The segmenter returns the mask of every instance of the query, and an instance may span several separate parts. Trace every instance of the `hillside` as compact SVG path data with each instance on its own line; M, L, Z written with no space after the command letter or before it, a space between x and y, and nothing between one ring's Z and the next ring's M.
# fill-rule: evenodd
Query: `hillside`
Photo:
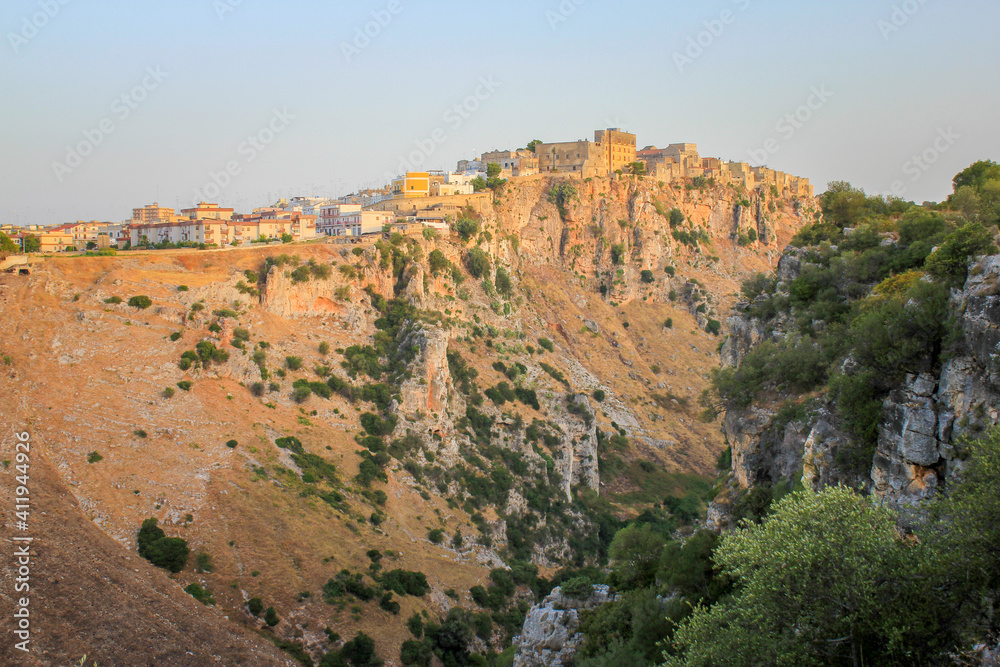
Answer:
M136 664L154 653L132 636L169 636L161 625L185 629L156 660L157 665L211 664L205 656L231 654L218 664L284 664L267 638L299 643L314 661L364 631L388 664L398 664L408 618L426 611L425 622L437 622L455 607L476 611L479 631L460 650L500 649L519 626L531 588L543 589L562 569L600 565L616 528L645 511L672 523L667 497L703 508L724 442L717 426L699 421L699 400L723 339L709 331L729 316L744 279L775 267L784 246L814 216L815 202L703 183L672 188L630 177L585 181L532 177L507 186L493 206L465 212L450 234L401 237L353 247L312 243L212 251L156 251L48 259L29 276L0 276L0 354L9 356L0 383L3 432L31 432L36 506L39 553L67 554L48 561L35 593L40 600L66 600L62 580L102 581L90 596L106 595L118 634L95 632L90 643L54 628L82 626L49 603L37 609L38 649L54 660L93 658L100 664ZM136 533L149 516L192 548L187 567L168 579L136 555ZM336 575L344 569L384 594L386 571L425 573L428 592L371 599ZM487 613L469 590L499 579L491 571L512 566L518 587ZM271 629L246 607L252 597L275 609L280 621ZM181 589L195 581L211 592L216 604L204 607ZM72 555L83 539L96 545L87 559ZM134 296L148 296L149 308L129 306Z

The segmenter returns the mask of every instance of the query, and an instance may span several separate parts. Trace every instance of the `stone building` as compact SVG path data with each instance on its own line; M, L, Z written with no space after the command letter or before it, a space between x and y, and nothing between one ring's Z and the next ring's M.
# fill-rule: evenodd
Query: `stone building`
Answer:
M540 172L566 172L580 174L583 178L604 177L636 161L636 136L616 128L595 131L595 138L594 142L583 140L574 142L548 143L537 144L535 151L539 162L538 167Z

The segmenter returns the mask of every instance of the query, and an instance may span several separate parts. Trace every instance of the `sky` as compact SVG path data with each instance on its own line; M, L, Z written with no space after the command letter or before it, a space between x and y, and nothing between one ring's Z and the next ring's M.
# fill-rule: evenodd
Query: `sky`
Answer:
M0 15L0 222L25 225L130 218L132 208L152 203L183 209L203 199L246 211L289 196L340 196L364 187L379 186L404 169L455 169L457 161L491 150L523 148L530 140L565 141L593 138L593 130L616 126L636 134L639 146L696 143L703 156L761 164L811 179L820 193L831 180L846 180L870 193L892 193L917 202L947 198L953 176L977 159L1000 159L1000 39L1000 3L990 0L840 0L833 2L778 0L618 0L508 0L502 3L389 0L338 2L311 0L2 0Z

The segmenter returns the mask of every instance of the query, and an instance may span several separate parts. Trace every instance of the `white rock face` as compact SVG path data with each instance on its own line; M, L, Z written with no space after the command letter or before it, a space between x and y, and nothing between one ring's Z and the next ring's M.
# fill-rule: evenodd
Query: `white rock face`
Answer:
M570 667L585 637L579 632L579 611L593 608L614 600L615 596L611 595L607 585L594 586L592 594L585 600L572 599L564 596L559 586L540 603L530 610L525 620L521 635L514 640L519 646L514 662L514 667Z

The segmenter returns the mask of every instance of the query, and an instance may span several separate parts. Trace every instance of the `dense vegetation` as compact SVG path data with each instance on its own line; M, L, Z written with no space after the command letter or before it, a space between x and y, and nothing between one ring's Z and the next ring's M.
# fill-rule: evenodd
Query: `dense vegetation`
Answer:
M802 266L798 276L787 285L761 273L743 284L743 296L748 303L747 314L765 322L769 333L778 332L746 355L739 367L715 371L712 392L702 398L710 418L718 408L745 408L759 398L817 392L832 399L846 427L855 437L857 447L840 462L860 470L871 464L884 397L908 374L936 369L948 354L956 333L949 300L951 290L965 284L970 258L995 251L993 241L1000 212L1000 166L979 162L956 177L957 191L947 203L919 206L880 196L870 196L846 183L833 183L821 199L823 218L801 230L791 243Z
M954 658L1000 630L995 610L1000 600L1000 563L995 556L1000 550L1000 486L1000 430L994 429L977 441L960 443L968 458L961 479L947 494L929 503L927 520L912 537L899 533L893 512L844 487L796 492L776 503L761 524L751 522L724 537L713 555L719 576L732 582L731 592L713 605L701 604L674 632L672 644L666 645L666 665L809 665L954 664Z

